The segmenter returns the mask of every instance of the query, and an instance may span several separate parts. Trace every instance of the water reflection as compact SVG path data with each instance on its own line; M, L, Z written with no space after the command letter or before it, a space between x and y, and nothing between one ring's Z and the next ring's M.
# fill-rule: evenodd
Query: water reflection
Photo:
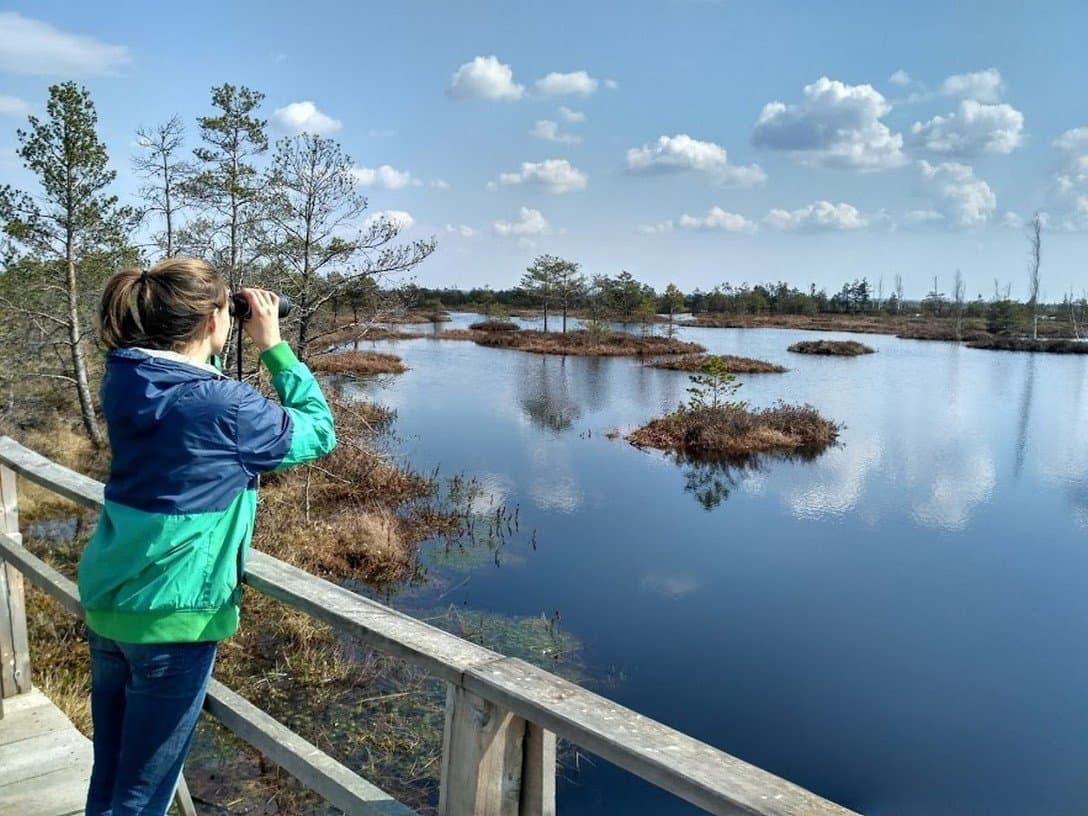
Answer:
M1024 382L1022 389L1018 415L1018 422L1015 446L1015 455L1014 476L1019 478L1023 468L1025 455L1035 381L1035 354L1028 353Z
M560 607L596 667L621 666L625 674L608 696L784 776L868 812L924 816L1088 812L1088 791L1084 787L1087 657L1078 644L1088 608L1081 577L1088 572L1083 536L1088 524L1087 360L1002 354L886 337L863 337L878 353L859 360L782 358L798 331L681 330L681 339L700 342L711 351L789 363L789 374L744 378L743 397L759 408L783 400L810 404L845 427L840 444L811 462L762 460L757 468L679 461L603 439L604 430L630 430L682 401L688 377L623 360L541 357L453 343L409 341L392 348L412 370L375 397L398 408L398 431L413 441L406 454L425 473L437 465L483 475L487 500L520 504L523 529L541 537L509 542L500 555L525 559L523 569L497 569L485 558L467 578L453 566L434 566L468 607L523 615ZM562 811L573 816L614 812L693 813L677 802L647 805L643 790L597 769L559 792ZM775 737L784 712L806 733L821 733L820 745ZM722 547L725 512L733 535Z
M684 491L693 495L704 510L711 511L725 501L744 478L745 472L759 469L758 463L754 458L745 463L718 461L695 461L679 455L672 455L673 460L683 467Z
M518 400L526 416L537 426L555 431L565 431L582 415L582 410L571 394L567 357L521 354L519 358L518 366L520 370L517 380Z

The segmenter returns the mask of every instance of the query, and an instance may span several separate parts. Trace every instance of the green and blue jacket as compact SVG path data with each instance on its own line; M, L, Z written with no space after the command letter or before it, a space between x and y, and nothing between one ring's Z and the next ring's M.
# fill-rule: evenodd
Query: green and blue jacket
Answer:
M229 637L238 627L242 577L256 513L258 475L318 458L330 452L336 444L332 414L313 375L284 342L261 354L282 405L266 398L248 384L229 379L212 366L191 362L174 353L134 348L110 350L100 394L113 454L99 523L80 560L78 585L88 627L100 636L123 642L148 643L210 641Z

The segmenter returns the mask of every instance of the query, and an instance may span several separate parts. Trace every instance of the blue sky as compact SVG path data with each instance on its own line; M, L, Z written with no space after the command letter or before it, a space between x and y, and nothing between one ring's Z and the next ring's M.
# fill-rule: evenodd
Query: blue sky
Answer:
M836 290L847 279L864 275L890 292L895 275L902 275L908 296L922 296L937 275L945 292L961 268L971 296L992 294L995 279L1022 297L1026 289L1027 245L1023 224L1037 209L1046 215L1041 289L1051 301L1088 287L1082 272L1088 246L1088 111L1083 33L1088 27L1085 4L989 2L888 4L664 0L616 3L352 3L315 0L305 3L36 2L0 8L0 183L29 184L13 149L27 112L41 112L49 83L73 78L91 89L123 197L137 189L130 165L135 129L181 115L196 146L196 117L210 112L210 88L227 81L265 92L264 111L274 137L307 128L336 138L353 158L373 212L399 213L406 238L436 236L440 247L415 273L421 285L511 286L534 256L545 251L578 260L589 274L631 273L659 288L672 281L683 289L779 279Z

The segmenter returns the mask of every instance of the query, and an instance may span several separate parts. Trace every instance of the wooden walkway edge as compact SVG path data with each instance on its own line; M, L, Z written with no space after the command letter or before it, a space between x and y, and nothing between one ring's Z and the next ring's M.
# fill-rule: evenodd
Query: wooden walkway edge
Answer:
M0 814L7 816L76 816L83 813L92 762L92 744L46 696L35 688L28 692L3 700L4 717L0 721Z

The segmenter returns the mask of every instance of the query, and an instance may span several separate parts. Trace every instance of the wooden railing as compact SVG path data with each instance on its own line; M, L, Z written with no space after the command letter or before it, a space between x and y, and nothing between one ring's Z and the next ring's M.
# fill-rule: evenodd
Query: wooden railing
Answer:
M445 816L544 816L555 813L556 737L561 737L714 814L849 816L850 811L752 765L532 665L473 644L262 553L250 551L245 581L254 589L326 623L382 652L401 657L448 683L439 810ZM104 485L41 457L7 437L0 437L0 483L3 515L0 530L0 688L3 698L30 689L30 661L23 602L23 576L57 600L68 612L83 616L75 584L21 546L16 498L16 474L90 509L102 507ZM221 684L212 679L204 709L234 733L335 806L349 814L410 814L407 808Z

